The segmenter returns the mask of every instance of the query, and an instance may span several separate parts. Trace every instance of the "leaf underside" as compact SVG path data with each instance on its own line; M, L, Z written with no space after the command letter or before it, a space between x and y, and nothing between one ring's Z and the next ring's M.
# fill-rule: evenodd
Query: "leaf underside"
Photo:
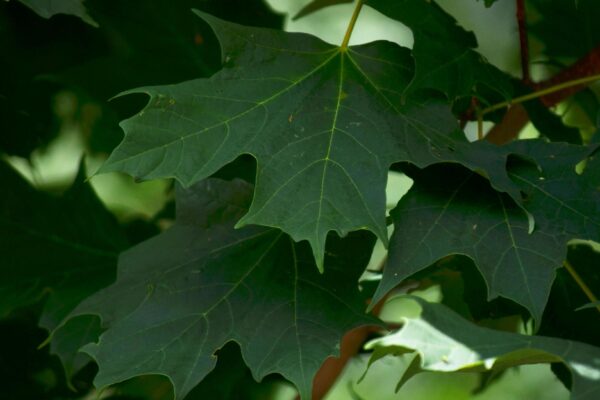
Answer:
M389 354L401 354L414 349L420 357L420 369L428 371L466 371L477 372L489 370L500 370L515 366L527 364L563 362L569 369L572 376L571 399L594 400L600 395L600 386L597 381L600 374L600 350L594 346L568 340L539 336L529 336L483 328L469 322L444 305L429 303L417 298L409 297L405 301L417 302L421 310L419 315L405 317L401 330L367 344L374 352L371 363Z

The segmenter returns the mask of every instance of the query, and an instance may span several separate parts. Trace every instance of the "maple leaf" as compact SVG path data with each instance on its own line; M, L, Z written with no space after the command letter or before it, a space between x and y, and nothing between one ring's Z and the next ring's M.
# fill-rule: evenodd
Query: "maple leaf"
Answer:
M149 104L137 115L123 122L125 138L103 166L100 172L123 171L142 179L174 177L186 186L207 177L242 154L250 154L257 159L257 177L253 204L237 226L256 224L280 228L297 241L308 240L321 271L327 233L334 230L341 236L358 229L369 229L387 244L385 217L385 185L389 165L397 161L409 161L421 166L444 161L460 162L489 176L496 187L518 198L518 192L506 174L504 166L506 156L502 150L488 143L469 144L457 128L457 124L448 107L436 100L423 100L417 97L406 98L404 91L413 76L412 59L409 51L394 44L381 41L349 48L329 45L312 36L238 26L198 12L214 29L221 43L225 67L209 79L199 79L172 85L139 88L125 93L147 93L151 98Z
M271 373L279 373L294 383L304 398L309 398L314 374L326 358L337 354L341 338L348 329L367 324L379 324L376 319L363 313L364 303L358 291L357 280L368 260L373 244L372 238L365 234L355 234L346 239L334 241L328 256L329 269L323 274L319 274L306 243L297 244L279 230L259 227L232 229L236 221L245 211L253 188L241 180L230 182L210 178L187 190L179 189L177 195L177 221L171 229L123 253L119 261L118 279L115 284L88 298L71 315L99 315L106 330L97 342L83 347L100 365L95 383L99 388L142 374L165 374L173 383L177 399L181 399L213 369L216 362L215 352L229 341L236 341L240 346L244 358L257 380Z
M523 203L535 220L535 229L531 233L528 217L509 196L492 189L487 181L476 174L457 166L441 165L410 173L416 183L392 212L395 228L391 241L389 258L379 287L374 297L376 302L404 279L449 254L461 254L472 258L487 282L489 299L501 296L514 300L529 310L535 320L539 323L555 277L555 270L561 266L566 257L568 241L574 238L600 240L600 196L589 180L576 174L574 166L590 153L591 148L575 145L553 144L533 140L516 142L507 147L515 154L536 159L536 164L514 158L509 163L509 174L519 185L524 197Z

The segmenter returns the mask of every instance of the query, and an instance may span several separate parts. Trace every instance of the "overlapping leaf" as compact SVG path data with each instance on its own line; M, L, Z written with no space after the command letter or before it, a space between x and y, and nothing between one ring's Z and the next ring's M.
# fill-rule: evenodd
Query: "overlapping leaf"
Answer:
M398 331L370 343L368 347L375 349L372 361L382 357L387 354L400 354L414 349L420 357L415 367L429 371L472 371L499 370L518 365L541 363L565 363L572 375L571 399L590 400L597 399L600 394L600 349L581 343L555 338L536 336L529 336L486 329L470 323L448 308L440 304L432 304L416 298L412 298L418 305L421 311L405 317L403 327ZM408 371L413 374L417 371Z
M8 189L0 198L0 293L0 316L5 316L16 308L41 300L44 295L48 295L41 323L44 327L53 328L84 298L114 280L118 253L127 246L127 241L114 218L104 207L88 184L84 183L85 175L82 169L72 187L60 198L35 190L15 171L5 163L0 163L0 182Z
M529 11L537 12L540 17L533 20L529 27L528 31L543 43L544 47L543 51L551 60L557 62L572 61L583 56L600 44L600 32L595 29L590 29L600 17L600 3L594 0L557 0L553 1L539 0L529 0Z
M0 183L8 189L0 199L0 291L0 316L4 317L16 309L38 302L45 298L39 325L52 330L80 301L113 281L115 276L118 253L128 246L128 242L113 216L106 210L89 185L84 182L85 176L82 168L71 188L60 198L35 190L7 164L0 162ZM89 357L77 353L77 344L80 340L93 338L98 332L92 323L83 324L78 321L63 328L54 336L51 350L60 356L68 376L89 361Z
M561 235L568 237L596 241L600 240L600 195L597 178L592 168L579 175L576 171L576 166L588 156L597 157L598 144L588 147L576 146L559 143L540 146L534 141L526 140L512 143L509 147L515 153L530 157L536 161L536 166L530 163L514 163L509 168L509 176L519 187L522 193L524 206L535 216L536 229L550 229Z
M550 110L541 103L541 101L536 100L524 103L524 106L532 123L539 132L542 135L553 141L559 141L577 144L582 144L582 139L579 129L565 125L561 117Z
M511 98L512 88L509 80L505 74L490 64L479 54L472 49L477 48L477 42L474 34L465 30L457 24L456 20L442 9L435 1L425 0L399 0L395 1L379 0L367 0L365 3L386 15L403 23L413 31L414 39L413 53L415 60L415 76L410 86L411 90L423 88L432 88L441 90L452 100L460 96L467 96L473 93L475 85L482 84L495 91L505 98Z
M414 78L410 85L410 90L430 88L442 91L452 100L462 96L477 94L476 85L481 84L507 98L512 96L512 87L507 76L488 62L473 49L477 47L477 42L473 33L465 30L457 24L456 20L442 9L434 0L364 0L364 4L370 6L389 17L401 22L412 30L414 37L413 55L416 63ZM327 6L350 2L346 0L314 0L299 12L296 18L302 17ZM486 0L486 6L491 6L492 2Z
M488 298L492 299L500 295L514 300L528 308L537 320L541 316L554 276L554 270L560 266L566 253L566 246L551 235L537 229L530 235L527 216L514 203L510 198L491 189L486 181L476 174L458 167L445 165L429 168L413 176L415 185L392 212L396 231L391 239L390 254L375 298L380 299L391 289L407 277L429 266L439 259L450 254L462 254L472 258L482 273L488 285Z
M143 374L164 374L172 380L178 400L182 398L212 370L216 361L215 352L230 340L239 343L245 360L257 380L271 373L279 373L294 383L304 398L309 398L314 374L328 356L336 355L340 339L347 330L359 325L378 323L366 314L357 287L357 280L368 260L373 244L372 234L356 234L344 240L335 240L328 256L329 269L319 275L307 244L297 244L279 230L257 227L233 229L235 222L245 211L253 188L239 179L231 183L209 178L188 190L178 190L177 222L170 230L127 251L120 258L117 282L83 302L72 315L98 314L107 330L98 341L83 348L99 363L99 373L94 383L100 387Z
M518 183L525 198L524 203L535 219L535 230L530 234L528 218L522 210L507 196L491 189L488 183L477 175L458 167L443 165L417 172L413 176L416 184L392 212L396 230L391 241L390 253L382 281L375 296L376 300L380 299L392 288L404 279L449 254L463 254L473 259L483 275L488 285L488 299L499 295L513 300L527 308L536 321L540 321L555 275L555 269L560 267L566 257L567 241L574 238L599 240L600 236L600 196L587 179L576 174L574 166L590 152L588 148L563 144L543 144L537 141L522 141L509 146L515 153L536 158L538 165L527 162L516 162L509 170L510 176Z
M557 273L538 333L545 336L552 336L579 341L597 346L600 335L600 321L598 317L598 311L592 304L573 277L566 269L559 269ZM593 292L597 293L600 286L600 271L598 267L600 263L600 253L595 252L586 241L569 245L568 261L579 276Z
M325 242L328 232L335 231L342 235L357 229L369 229L387 243L384 188L389 165L396 161L408 161L423 166L442 161L456 161L483 172L493 181L495 186L517 198L518 194L505 172L505 152L487 143L469 144L456 129L456 121L447 107L433 101L421 102L406 99L403 92L412 78L412 62L409 51L389 42L377 42L350 48L331 46L311 36L244 27L201 14L216 32L221 43L226 67L209 79L200 79L169 86L146 87L130 91L147 93L151 98L147 107L136 116L122 123L126 136L120 146L113 152L101 171L123 171L144 179L175 177L186 186L210 175L242 154L251 154L258 160L258 169L254 199L249 211L237 225L256 224L280 228L297 240L309 240L318 265L322 269Z

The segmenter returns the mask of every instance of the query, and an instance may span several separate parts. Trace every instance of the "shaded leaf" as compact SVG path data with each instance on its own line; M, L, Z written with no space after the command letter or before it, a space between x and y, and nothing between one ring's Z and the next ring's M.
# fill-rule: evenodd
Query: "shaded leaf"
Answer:
M3 69L0 75L0 128L3 132L0 136L0 151L8 154L28 157L35 148L45 145L54 137L60 127L52 107L54 101L53 97L61 86L38 79L40 74L55 72L94 55L101 46L98 40L97 30L73 18L42 20L19 2L9 2L1 1L0 6L0 53L11 55L3 59Z
M475 35L459 26L454 18L443 10L434 0L366 0L365 3L391 18L398 20L412 30L414 37L413 55L415 59L415 75L410 85L410 91L425 88L437 89L445 93L451 101L462 96L477 95L477 85L483 85L506 98L510 98L512 94L512 86L507 75L489 63L473 49L477 47Z
M92 316L79 316L68 321L53 332L50 338L50 349L52 353L57 355L60 359L66 375L67 379L71 380L76 372L80 371L83 367L91 361L90 356L84 353L79 351L81 347L89 343L97 340L102 331L99 319Z
M62 0L58 1L52 0L18 0L44 18L49 18L58 14L63 14L72 15L80 18L87 23L93 26L97 27L97 24L88 14L82 0Z
M415 182L413 187L392 212L395 228L391 241L390 252L382 280L374 297L377 301L404 279L449 254L461 254L471 257L484 277L488 287L488 300L501 295L524 305L539 322L556 270L560 266L566 254L566 245L549 233L536 229L530 236L527 216L508 196L494 191L485 180L478 175L456 166L439 165L411 175Z
M319 10L330 6L347 3L350 3L354 0L313 0L301 9L293 18L294 20L301 18Z
M9 188L0 199L0 298L0 315L5 316L15 309L38 301L47 296L41 320L41 326L52 329L84 298L113 281L118 253L128 245L115 219L104 207L88 184L84 182L86 176L81 168L72 187L60 197L36 191L16 172L5 163L0 163L0 181L4 187Z
M141 374L165 374L172 382L178 399L183 398L213 369L216 361L215 352L229 341L235 341L240 345L244 359L258 381L270 373L279 373L296 385L305 399L309 397L313 377L326 357L338 354L340 337L349 329L363 324L376 324L377 320L363 313L364 304L359 297L357 279L367 263L373 244L372 235L356 234L345 240L335 240L328 254L329 269L322 275L318 273L307 244L296 244L278 230L253 227L236 230L232 227L246 209L253 187L240 180L231 182L209 179L188 190L180 189L177 194L177 222L170 230L127 251L120 258L117 282L83 302L72 315L98 314L107 330L96 344L87 345L84 350L94 357L100 368L95 384L100 388Z
M81 393L77 393L67 387L60 362L50 355L47 348L38 349L39 344L47 334L45 330L36 326L35 321L20 319L0 319L0 383L3 387L2 394L2 400L65 400L71 398L76 399L81 398ZM76 386L84 392L91 386L91 382L86 383L78 381Z
M147 93L151 101L141 113L121 123L127 136L101 168L101 172L123 171L142 179L174 177L187 186L210 175L242 154L250 154L258 160L256 189L252 205L238 225L257 224L281 228L296 241L308 240L321 270L327 232L335 231L342 236L356 229L371 229L385 244L388 240L385 219L385 185L389 164L403 160L423 166L442 161L455 161L485 172L499 189L519 198L504 168L506 156L503 150L485 142L469 144L459 131L448 107L435 101L404 97L403 91L412 77L412 63L409 51L389 42L376 42L347 49L329 45L311 36L244 27L219 20L205 14L199 14L213 27L222 45L225 68L208 79L200 79L169 86L143 87L126 93Z
M370 6L389 17L401 22L412 30L414 37L413 55L416 63L414 80L410 83L409 90L430 88L442 91L453 101L459 97L477 94L476 84L482 84L499 93L505 98L511 98L512 88L509 78L505 74L489 63L479 54L473 50L478 45L474 34L463 29L452 16L444 11L434 0L365 0L364 4ZM327 6L352 2L348 0L313 0L296 14L294 19L300 18ZM494 0L485 0L486 7L491 6Z
M217 366L184 398L188 400L203 400L207 399L230 400L242 399L247 400L273 399L280 385L283 381L281 377L274 375L267 376L260 384L253 379L251 372L245 364L238 346L234 343L230 342L217 351ZM173 400L173 389L171 383L165 376L157 375L144 375L111 387L111 391L114 393L115 399L127 397L131 399L150 400Z
M596 399L600 393L600 349L586 344L556 338L524 335L487 329L470 323L448 308L440 304L429 303L417 298L411 297L404 300L417 303L421 311L405 316L402 328L398 331L369 343L367 347L375 349L375 356L380 358L385 354L397 354L413 350L417 352L421 359L421 369L429 371L474 371L499 370L518 365L542 363L565 363L572 375L571 399Z
M558 141L576 144L582 144L582 139L578 128L566 126L560 116L555 114L545 106L538 100L523 103L528 115L536 129L544 136L553 141Z
M594 0L555 0L551 1L545 0L529 0L528 4L534 7L539 15L528 27L528 32L536 37L542 42L544 47L543 51L551 60L570 61L581 57L600 44L600 32L595 29L590 29L600 17L600 3Z
M564 268L558 271L542 321L539 331L540 335L559 337L583 342L597 346L600 335L600 320L598 312L595 308L580 308L590 302L569 272ZM577 243L569 246L568 259L572 267L593 293L600 293L600 271L598 267L600 263L600 253L595 252L587 243Z
M580 176L576 171L576 166L591 154L597 153L598 144L587 147L563 144L561 143L540 145L534 140L515 141L509 146L514 153L535 159L537 166L523 162L512 162L508 169L510 178L520 187L525 207L535 218L536 229L545 230L552 230L565 237L598 241L600 237L600 191L595 177L591 171L586 171Z
M535 158L539 166L520 161L508 169L510 174L521 186L525 206L535 219L535 229L531 234L527 215L507 195L494 191L484 179L459 167L443 165L412 173L415 185L392 212L395 228L391 241L390 252L382 280L374 297L376 302L404 279L449 254L461 254L472 258L484 277L488 287L488 299L502 296L515 301L528 309L536 322L540 321L557 270L566 257L567 243L572 238L591 239L600 238L600 206L599 195L585 178L579 177L575 171L575 165L591 151L587 147L558 144L547 144L537 141L521 141L510 146L516 154Z
M596 301L587 304L576 309L576 311L584 310L585 309L596 308L600 306L600 301Z
M276 383L280 382L282 378L272 375L268 376L259 383L254 380L251 372L245 364L240 352L239 347L230 342L218 351L217 356L218 361L216 366L206 378L190 392L186 399L193 400L215 399L224 400L237 400L241 397L250 400L256 400L274 398L277 388Z
M6 59L4 73L0 75L0 123L3 133L0 137L0 151L27 157L32 150L47 143L59 128L54 113L54 95L61 90L68 90L72 98L69 120L76 119L82 135L93 151L108 153L114 149L123 135L117 122L131 115L142 106L134 98L108 102L118 92L144 84L162 84L210 75L218 68L218 44L210 28L190 11L194 8L205 9L239 22L281 28L283 18L275 13L261 0L158 0L150 2L142 0L85 0L86 9L100 27L93 28L73 18L56 18L42 20L16 1L0 2L0 49L3 54L12 54Z

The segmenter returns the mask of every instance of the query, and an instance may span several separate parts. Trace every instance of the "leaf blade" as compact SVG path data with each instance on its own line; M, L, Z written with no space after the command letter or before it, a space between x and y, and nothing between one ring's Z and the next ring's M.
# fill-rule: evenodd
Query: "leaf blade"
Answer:
M166 375L173 382L177 398L183 398L215 365L214 352L231 340L239 343L245 359L257 380L276 371L295 383L304 398L309 396L314 375L326 357L337 353L337 343L348 329L365 324L377 324L377 320L364 314L357 288L349 291L366 263L373 240L362 235L353 235L347 244L337 240L327 258L332 267L322 275L315 270L312 257L306 245L294 243L279 230L254 227L233 230L234 222L245 212L252 187L241 181L226 182L212 179L202 182L191 189L178 191L178 222L168 231L125 252L120 259L119 279L114 285L86 300L72 315L94 314L102 316L106 331L98 341L83 347L101 366L95 384L101 387L142 374L155 373ZM346 255L340 250L347 245L355 249Z

